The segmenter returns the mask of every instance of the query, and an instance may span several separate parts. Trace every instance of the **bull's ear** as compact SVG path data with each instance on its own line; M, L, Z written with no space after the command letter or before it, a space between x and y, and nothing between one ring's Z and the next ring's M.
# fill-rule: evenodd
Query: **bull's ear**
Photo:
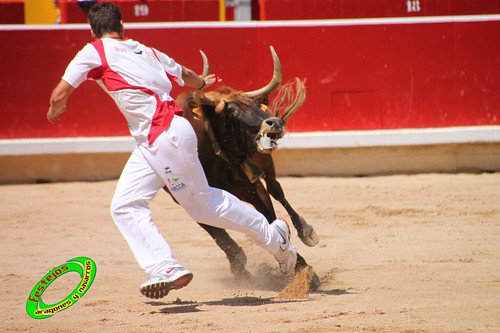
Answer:
M197 119L198 120L202 118L202 111L200 107L196 107L192 109L193 115L194 113L195 119Z
M267 95L262 95L255 99L258 103L266 105L269 105L269 96Z
M187 103L189 109L193 109L198 107L199 106L195 101L192 96L191 97L187 99L185 103Z
M269 113L268 106L265 104L260 104L260 109L265 112L268 113Z
M216 105L215 110L218 113L222 112L226 107L227 103L224 99L221 99L219 103Z
M205 95L203 91L199 90L195 90L193 94L193 99L196 104L201 105L208 105L213 106L217 105L218 101L213 99L211 96L207 95Z

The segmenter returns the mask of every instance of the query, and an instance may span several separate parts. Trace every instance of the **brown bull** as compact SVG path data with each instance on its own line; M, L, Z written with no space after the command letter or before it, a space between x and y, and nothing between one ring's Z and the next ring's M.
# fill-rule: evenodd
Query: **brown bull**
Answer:
M318 242L318 238L314 230L291 206L286 199L282 187L276 179L274 164L271 154L277 147L277 141L284 136L286 120L302 105L305 98L305 89L304 82L298 79L280 88L278 96L272 106L267 108L268 97L280 87L282 75L280 62L273 48L271 47L274 65L274 74L272 80L263 88L250 92L241 92L226 87L206 93L200 91L183 93L177 99L177 103L184 109L184 117L189 120L197 133L199 157L210 185L228 191L242 200L251 204L270 221L277 219L270 195L281 203L288 213L300 239L308 246L315 246ZM212 237L225 253L230 263L232 273L238 278L251 276L245 268L246 255L225 230L200 224ZM298 255L296 271L308 266L303 257ZM202 52L204 63L203 76L208 75L208 61ZM320 281L315 275L311 286L316 287ZM265 180L267 188L263 184L261 179ZM278 116L283 108L282 115Z

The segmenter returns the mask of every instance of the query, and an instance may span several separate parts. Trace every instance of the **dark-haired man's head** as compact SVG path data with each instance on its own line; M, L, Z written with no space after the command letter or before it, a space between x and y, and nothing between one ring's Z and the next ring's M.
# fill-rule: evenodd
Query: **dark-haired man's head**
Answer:
M90 8L88 14L88 21L91 27L92 31L97 38L101 38L104 34L116 32L123 38L122 14L118 6L113 3L109 2L104 2L100 3L97 3Z

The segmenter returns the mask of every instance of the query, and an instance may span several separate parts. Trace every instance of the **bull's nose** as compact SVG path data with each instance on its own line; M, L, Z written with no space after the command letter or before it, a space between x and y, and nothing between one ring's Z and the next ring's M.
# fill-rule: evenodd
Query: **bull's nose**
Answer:
M278 127L278 128L283 126L280 118L269 118L265 120L265 122L270 128L274 128Z

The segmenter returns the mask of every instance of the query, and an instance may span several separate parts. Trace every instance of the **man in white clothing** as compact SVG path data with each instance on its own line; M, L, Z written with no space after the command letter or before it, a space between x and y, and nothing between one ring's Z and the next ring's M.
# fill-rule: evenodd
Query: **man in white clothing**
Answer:
M176 190L171 192L176 200L195 221L213 226L235 230L245 234L275 257L283 274L293 271L297 258L296 251L290 241L290 231L287 223L279 219L269 224L264 216L229 193L209 186L198 157L196 135L188 121L175 114L181 111L170 95L173 80L179 85L201 90L211 86L216 82L215 75L210 75L203 79L194 72L179 64L165 54L131 39L124 38L121 12L114 3L104 2L92 6L89 11L88 18L95 41L83 47L68 66L61 80L52 93L47 118L53 124L65 110L68 98L75 88L88 79L95 80L113 99L127 120L131 135L135 138L136 147L125 166L118 182L111 206L111 216L129 245L139 265L151 278L139 287L142 294L150 298L160 298L166 296L171 289L180 289L189 284L194 275L176 260L168 244L151 218L149 203L165 184Z

